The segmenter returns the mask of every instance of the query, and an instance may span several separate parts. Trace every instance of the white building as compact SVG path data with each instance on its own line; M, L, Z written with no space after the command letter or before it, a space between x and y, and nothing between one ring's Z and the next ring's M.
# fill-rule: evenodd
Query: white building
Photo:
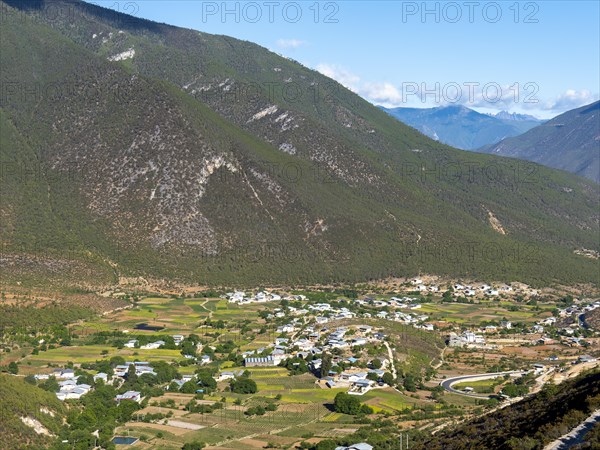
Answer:
M140 403L142 399L141 394L140 392L136 391L128 391L123 394L118 395L115 397L115 401L119 402L123 400L131 400Z

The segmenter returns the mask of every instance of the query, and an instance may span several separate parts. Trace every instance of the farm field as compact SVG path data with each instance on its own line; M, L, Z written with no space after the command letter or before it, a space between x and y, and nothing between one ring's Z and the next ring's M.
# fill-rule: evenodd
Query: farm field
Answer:
M356 304L342 296L319 293L314 299L292 296L285 300L238 304L227 299L152 295L134 297L126 307L102 315L90 314L59 329L60 337L44 334L26 337L18 351L6 353L5 361L18 362L19 376L46 375L59 368L71 368L88 383L95 383L92 376L131 363L127 372L109 380L115 392L138 391L143 399L128 418L114 429L115 436L133 436L140 439L133 448L176 450L202 441L211 450L243 450L257 448L295 448L301 443L314 446L321 440L357 439L373 423L385 423L394 430L421 433L495 406L485 400L439 390L442 379L457 375L521 369L543 362L552 354L564 364L574 362L583 351L558 340L539 344L539 334L530 332L533 324L553 315L553 304L482 300L479 304L425 301L412 310L405 305L384 308L396 318L379 313L385 304ZM455 384L456 389L472 388L477 393L499 392L505 386L500 379ZM450 332L462 338L471 330L486 342L481 345L449 345ZM357 401L358 412L340 412L337 400L345 396ZM249 357L274 357L276 349L282 357L269 363L247 364ZM248 379L256 386L249 391L233 390L236 382ZM313 363L322 362L324 353L330 361L327 376ZM357 389L353 376L362 383L371 380L367 390ZM501 321L511 321L516 329L502 329ZM498 331L490 333L484 328L490 321ZM135 362L150 372L138 374ZM38 386L58 390L40 379ZM390 295L377 295L377 300L390 301ZM65 400L77 408L77 401Z
M481 302L472 304L462 303L424 303L418 311L429 314L432 320L441 320L466 326L476 326L485 321L489 321L498 320L499 317L516 322L534 323L542 318L552 316L551 312L555 305L549 304L542 304L534 306L528 305L518 305L518 310L514 310L516 304L509 302Z

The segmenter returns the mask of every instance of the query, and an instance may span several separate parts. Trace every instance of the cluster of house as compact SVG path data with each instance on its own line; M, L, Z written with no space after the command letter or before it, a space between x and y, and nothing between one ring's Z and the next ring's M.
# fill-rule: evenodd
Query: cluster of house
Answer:
M572 335L576 334L576 328L582 326L580 319L581 315L600 307L600 301L588 303L576 305L558 310L558 317L562 319L573 317L577 319L572 324L558 329L558 332L562 335L561 340L562 343L570 346L577 346L582 345L583 339ZM531 327L530 332L537 334L543 334L547 327L556 326L558 321L557 317L549 317L539 321ZM544 335L536 341L540 344L545 345L555 344L555 340L546 335Z
M386 370L382 369L371 369L367 371L346 371L339 374L333 370L330 371L328 375L322 378L320 382L324 382L326 387L333 388L349 387L348 393L354 395L361 395L378 386L382 387L386 385L381 380ZM375 374L379 382L368 378L369 374ZM320 366L321 361L319 360L313 362L312 367Z
M586 304L574 305L563 309L559 309L558 314L560 318L570 317L574 315L578 315L595 310L596 308L600 307L600 301L594 301L596 302Z
M294 333L301 325L308 314L312 314L317 325L324 325L332 321L355 318L359 315L345 307L337 308L333 307L328 303L316 303L307 306L305 309L288 308L291 315L300 317L294 317L287 323L276 328L277 333ZM408 313L400 311L391 311L383 310L372 314L368 312L363 313L359 316L365 318L370 318L374 317L413 325L417 328L421 328L429 330L433 330L433 324L424 324L428 319L428 315L413 313ZM371 306L377 308L391 307L416 310L421 308L420 304L414 303L414 299L410 297L397 298L393 297L387 301L368 298L354 300L355 304ZM268 315L266 319L281 318L286 317L286 313L282 309L278 308Z
M326 328L315 331L314 327L308 326L302 330L304 337L296 339L279 337L275 339L270 348L262 348L252 351L248 351L243 354L245 367L270 367L277 366L283 360L296 356L305 359L311 354L313 358L308 364L310 369L315 372L320 370L322 361L318 356L325 351L337 348L351 348L357 346L363 346L371 342L383 340L386 336L382 333L375 331L372 326L366 325L355 326L352 334L348 335L349 327L339 327L331 331ZM339 373L333 369L321 380L327 387L348 387L351 394L361 395L381 383L367 378L369 373L375 373L380 379L385 372L385 368L389 363L388 359L380 358L382 368L365 371L356 370ZM343 358L335 355L331 363L334 368L341 361L348 367L358 362L357 358L351 357ZM235 376L224 373L220 376ZM269 350L270 354L264 356Z
M499 331L499 329L504 329L508 330L512 329L512 322L511 322L507 320L501 320L499 326L493 325L488 325L483 328L478 329L479 332L488 333L495 333Z
M157 349L161 347L167 343L162 340L157 340L157 341L140 346L139 347L141 349ZM136 339L132 339L125 343L123 347L132 348L137 348L140 342ZM172 337L174 341L175 345L179 346L185 338L183 335L173 335Z
M309 355L317 356L325 351L337 348L350 348L356 346L362 346L372 341L382 341L386 335L378 332L372 333L373 327L366 325L356 327L357 334L346 336L349 329L345 327L339 327L332 331L325 328L318 330L311 326L303 327L302 332L303 336L297 339L278 337L272 344L268 355L264 356L266 348L261 348L243 353L245 367L259 367L276 366L283 360L293 356L298 356L305 358ZM279 333L292 333L298 328L291 324L277 328ZM319 344L324 336L323 344Z
M142 396L140 392L136 391L128 391L124 393L117 395L114 400L118 402L125 400L130 400L139 403L142 401Z
M505 285L499 288L495 288L487 284L483 284L479 286L465 285L458 283L453 285L453 290L463 296L468 297L473 297L479 295L494 296L498 296L501 292L505 293L512 292L512 287Z
M84 383L80 384L77 383L77 378L73 378L59 382L59 391L55 393L59 400L78 399L92 390L92 386Z
M494 286L484 283L476 286L468 284L456 283L452 285L452 287L457 296L474 297L489 296L493 297L502 294L512 294L514 293L530 295L537 295L538 291L522 283L513 283L514 286L503 284L498 286ZM426 284L420 277L410 280L410 284L418 291L422 293L429 292L435 293L445 289L435 284Z
M142 362L137 361L133 362L127 362L123 365L117 365L114 369L114 376L124 378L127 374L129 370L130 366L134 366L136 375L140 376L144 374L156 375L154 369L150 366L148 362Z
M255 294L251 294L247 295L244 291L236 291L227 293L223 296L231 303L243 304L256 303L261 303L273 301L278 301L282 300L281 296L277 294L264 291L260 291ZM307 298L302 295L297 295L293 296L286 296L282 299L288 300L304 300Z
M56 395L59 400L78 399L92 390L92 386L84 383L78 383L79 377L75 375L74 369L64 368L58 368L53 370L53 372L48 374L38 374L33 376L38 380L48 380L51 376L58 380L59 389L56 393ZM105 382L108 381L106 373L99 373L93 377L95 381L101 379Z
M484 337L471 331L465 331L459 335L453 332L451 334L450 332L448 344L451 347L461 347L465 346L470 347L481 346L485 345L486 342Z
M180 379L174 379L168 384L171 385L177 385L177 389L179 389L187 382L192 380L194 376L190 375L185 375Z
M75 373L73 369L65 368L55 368L52 373L48 374L38 374L33 376L38 380L47 380L52 376L58 380L63 379L71 379L75 378Z

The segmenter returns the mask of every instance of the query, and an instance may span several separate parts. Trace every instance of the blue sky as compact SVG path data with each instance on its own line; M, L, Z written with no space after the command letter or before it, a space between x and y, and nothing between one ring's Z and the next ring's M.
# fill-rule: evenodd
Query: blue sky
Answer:
M102 1L96 0L91 3L135 13L136 16L211 33L227 35L255 42L278 53L291 57L334 78L375 104L394 106L429 107L452 103L463 104L483 112L494 112L504 109L547 118L598 99L600 90L600 1L477 2L462 2L342 1L335 2L289 1L224 2L220 1L172 0Z

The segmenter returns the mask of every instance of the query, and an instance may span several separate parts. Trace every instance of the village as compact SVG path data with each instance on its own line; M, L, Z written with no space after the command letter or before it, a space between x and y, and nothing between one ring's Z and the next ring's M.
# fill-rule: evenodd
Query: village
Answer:
M18 372L65 403L79 402L110 385L114 405L134 403L141 422L129 422L119 431L142 438L156 426L166 448L185 435L218 445L233 423L271 420L275 430L283 418L270 411L317 411L320 434L335 427L345 414L328 421L340 393L356 398L365 414L407 415L409 411L436 411L434 424L444 423L462 407L462 415L488 401L508 402L538 390L548 381L559 382L598 364L600 337L585 319L600 306L598 297L565 297L558 300L544 300L537 291L522 285L498 285L482 283L429 283L417 278L391 293L377 293L261 290L253 292L233 290L209 298L192 295L136 296L130 306L92 320L69 327L69 345L62 344L49 333L27 338L32 348L17 363ZM229 439L244 439L242 426ZM339 448L362 448L359 444ZM450 401L450 409L439 408Z

